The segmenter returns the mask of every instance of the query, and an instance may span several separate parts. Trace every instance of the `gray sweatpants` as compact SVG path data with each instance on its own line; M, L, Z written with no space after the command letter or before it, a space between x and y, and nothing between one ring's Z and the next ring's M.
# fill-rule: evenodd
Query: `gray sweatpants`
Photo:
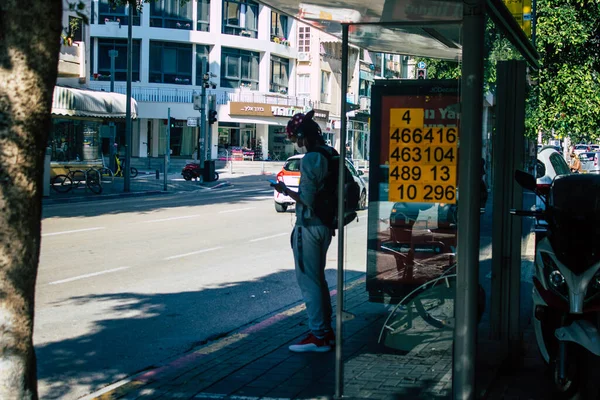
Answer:
M308 317L308 324L309 328L315 336L322 337L327 331L331 331L332 308L328 285L325 279L326 254L332 239L331 230L323 225L307 226L308 227L296 226L292 232L291 242L295 261L295 269L297 281L302 293L306 306Z

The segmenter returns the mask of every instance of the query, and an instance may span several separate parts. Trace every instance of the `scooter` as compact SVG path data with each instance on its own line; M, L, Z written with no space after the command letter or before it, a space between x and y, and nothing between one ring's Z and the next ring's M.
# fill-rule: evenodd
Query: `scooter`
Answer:
M193 179L197 179L203 175L203 170L200 166L200 164L194 163L187 163L182 170L182 175L185 180L189 181ZM219 175L215 170L212 181L216 181L219 179Z
M520 186L535 193L546 203L545 211L511 210L511 215L535 217L546 222L546 232L536 230L535 274L533 278L533 323L537 344L541 355L549 367L558 394L564 398L600 399L600 175L584 174L557 176L545 195L537 188L535 177L522 171L515 171L515 179Z

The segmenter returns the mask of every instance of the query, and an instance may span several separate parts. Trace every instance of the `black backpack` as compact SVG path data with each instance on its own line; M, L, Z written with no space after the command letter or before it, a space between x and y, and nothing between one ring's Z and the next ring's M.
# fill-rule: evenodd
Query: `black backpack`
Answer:
M324 182L321 189L315 195L313 209L316 216L320 219L323 224L332 229L337 229L338 225L338 202L339 170L340 155L336 150L328 146L321 146L312 151L320 153L328 160L328 171ZM356 211L359 207L360 197L360 188L348 167L345 164L345 182L344 195L345 203L344 226L358 217Z

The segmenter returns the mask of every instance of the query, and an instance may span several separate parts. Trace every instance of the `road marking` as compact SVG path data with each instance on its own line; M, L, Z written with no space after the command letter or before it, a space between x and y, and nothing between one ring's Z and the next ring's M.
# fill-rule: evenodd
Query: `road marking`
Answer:
M243 211L255 209L255 207L251 207L247 208L243 208L231 210L220 211L219 214L225 213L229 213Z
M143 223L149 223L160 222L177 220L182 219L194 218L199 217L204 215L202 214L197 214L193 215L188 215L184 216L172 217L160 219L144 221L141 222Z
M58 232L49 233L45 233L41 235L42 237L49 236L53 236L65 234L75 233L98 230L105 229L104 227L95 227L93 228L89 228L74 230Z
M192 255L194 255L217 250L224 248L222 247L213 247L215 248L210 248L197 251L168 257L163 260L171 260L186 257Z
M249 242L254 242L266 240L278 237L284 236L289 234L287 231L286 233L282 233L274 235L263 237L258 238L250 240Z
M65 283L88 278L105 274L119 271L131 268L128 266L124 266L126 267L121 267L97 272L83 275L65 279L52 282L49 283L49 285L53 285L58 284Z

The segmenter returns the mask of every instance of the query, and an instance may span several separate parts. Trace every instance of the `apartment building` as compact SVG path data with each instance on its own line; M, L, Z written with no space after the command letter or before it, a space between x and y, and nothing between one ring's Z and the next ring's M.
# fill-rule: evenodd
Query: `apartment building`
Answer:
M193 108L193 95L200 93L203 77L207 72L211 74L208 96L213 98L218 121L208 127L211 145L209 158L236 157L251 159L284 159L293 153L293 146L285 136L285 125L291 115L311 109L316 109L316 118L329 142L337 148L342 118L348 118L348 146L354 158L365 159L368 152L368 129L370 101L370 86L376 77L400 77L401 56L373 54L351 46L349 53L348 115L340 116L341 86L341 42L336 38L251 0L193 0L183 4L178 0L158 0L142 4L142 10L133 10L132 75L132 95L136 102L136 118L133 124L132 157L161 157L168 149L172 157L190 159L196 156L199 137L199 111ZM60 79L59 84L110 93L112 78L115 92L122 94L126 93L128 6L111 8L107 0L89 1L90 26L80 24L79 33L72 44L65 43L65 48L76 47L80 60L77 72ZM125 140L125 124L123 118L97 121L97 140L100 154L109 154L111 145L111 125L117 131L115 140L118 151L123 151ZM64 24L67 28L75 17L66 12ZM111 55L117 54L111 67ZM171 142L167 144L168 128Z

